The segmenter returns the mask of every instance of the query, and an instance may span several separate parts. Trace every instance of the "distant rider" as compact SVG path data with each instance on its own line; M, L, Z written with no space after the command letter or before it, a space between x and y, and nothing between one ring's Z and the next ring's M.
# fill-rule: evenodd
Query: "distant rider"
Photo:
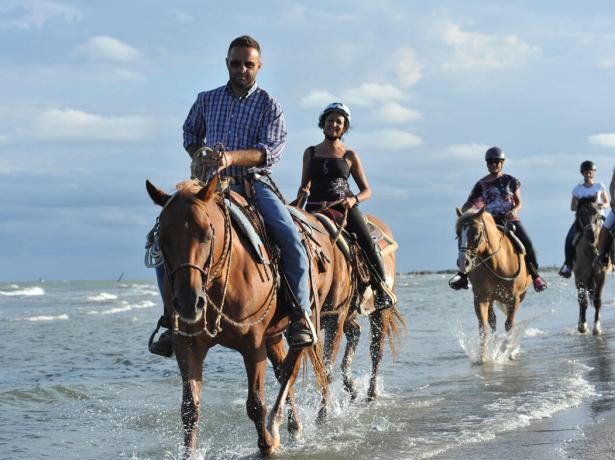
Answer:
M580 171L584 180L573 188L572 193L571 205L570 207L571 211L576 212L579 200L583 198L589 198L596 197L596 204L600 207L608 205L608 198L604 184L594 182L594 178L596 174L596 167L592 161L583 161L580 166ZM571 226L567 234L565 241L565 261L558 274L565 278L570 278L572 271L572 264L574 256L574 250L573 241L578 229L575 221Z
M503 173L503 168L505 161L505 154L500 148L495 146L488 149L485 154L485 160L489 174L478 181L475 185L462 209L463 213L471 208L479 209L483 207L491 214L498 225L505 226L515 234L524 245L526 252L526 268L532 278L534 288L538 293L546 289L547 285L538 272L538 265L535 252L529 236L521 224L518 214L522 207L522 203L520 191L520 182L512 176ZM456 290L461 289L468 289L468 283L467 274L459 272L449 282L450 287Z

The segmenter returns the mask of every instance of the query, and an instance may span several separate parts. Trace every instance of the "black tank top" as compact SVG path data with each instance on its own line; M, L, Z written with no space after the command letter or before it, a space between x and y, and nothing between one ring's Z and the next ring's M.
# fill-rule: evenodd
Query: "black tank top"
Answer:
M309 147L310 155L309 173L311 180L311 187L308 201L335 201L353 195L348 184L348 178L350 174L350 168L346 160L346 153L343 158L325 158L315 156L315 147Z

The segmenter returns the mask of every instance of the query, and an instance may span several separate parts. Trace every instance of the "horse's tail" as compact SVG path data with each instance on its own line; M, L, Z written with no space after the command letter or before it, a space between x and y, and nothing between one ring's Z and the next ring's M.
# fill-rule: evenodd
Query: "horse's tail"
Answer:
M326 369L323 357L323 349L319 341L315 345L307 350L307 354L311 363L318 388L322 391L323 389L327 388L328 384ZM303 366L304 372L304 382L307 372L307 359L305 353Z
M396 304L390 308L382 312L382 333L387 339L393 360L395 361L398 353L398 346L401 342L401 334L407 332L407 324Z

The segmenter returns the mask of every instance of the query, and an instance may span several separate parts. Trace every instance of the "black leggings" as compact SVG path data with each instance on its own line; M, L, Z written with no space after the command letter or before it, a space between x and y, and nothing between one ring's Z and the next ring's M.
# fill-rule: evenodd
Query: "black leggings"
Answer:
M369 262L374 270L376 271L382 280L386 279L382 259L377 250L374 242L369 234L369 230L364 217L362 213L356 205L348 211L347 221L345 228L349 233L354 234L360 246L366 254ZM319 205L308 204L305 208L309 213L319 209ZM330 208L343 214L345 211L343 207L339 205Z

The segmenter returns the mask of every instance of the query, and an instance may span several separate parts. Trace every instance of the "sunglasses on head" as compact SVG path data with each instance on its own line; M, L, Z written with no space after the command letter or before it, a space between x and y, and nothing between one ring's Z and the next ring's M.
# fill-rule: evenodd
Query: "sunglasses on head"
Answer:
M249 69L253 69L257 66L256 62L250 61L246 61L232 60L230 61L229 62L229 66L232 68L238 68L242 66L242 65Z
M501 159L488 159L490 160L486 160L487 164L497 164L503 162L503 160Z

